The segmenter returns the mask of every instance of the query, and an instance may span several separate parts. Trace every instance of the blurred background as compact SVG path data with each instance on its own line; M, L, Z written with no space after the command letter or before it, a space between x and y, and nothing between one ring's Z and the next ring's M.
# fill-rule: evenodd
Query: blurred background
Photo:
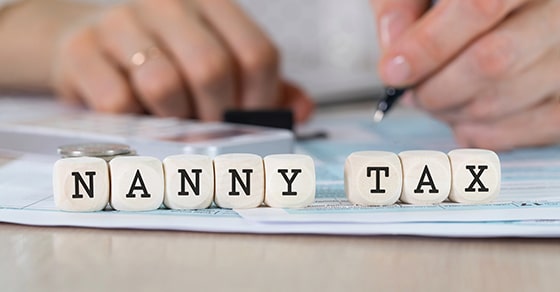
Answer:
M328 103L376 97L382 92L376 68L378 55L378 48L373 11L367 0L236 0L270 36L282 53L282 68L286 77L305 88L315 99L318 103ZM101 3L114 3L120 0L76 0Z
M303 86L320 102L328 102L348 98L362 98L371 96L379 87L380 83L376 69L378 50L373 12L367 0L281 0L277 1L263 0L237 0L245 9L269 34L281 50L283 58L283 70L287 77Z

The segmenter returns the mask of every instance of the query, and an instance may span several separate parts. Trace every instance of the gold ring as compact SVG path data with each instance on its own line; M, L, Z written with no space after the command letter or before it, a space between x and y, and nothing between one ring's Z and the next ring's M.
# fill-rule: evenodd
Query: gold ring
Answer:
M152 46L147 49L139 51L133 54L130 59L131 63L136 67L139 67L146 63L149 59L155 58L161 54L161 52L158 47Z

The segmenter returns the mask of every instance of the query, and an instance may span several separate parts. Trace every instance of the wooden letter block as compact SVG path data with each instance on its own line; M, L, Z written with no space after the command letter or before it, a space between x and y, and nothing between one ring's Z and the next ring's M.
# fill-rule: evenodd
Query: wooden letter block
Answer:
M225 154L214 157L215 187L215 202L217 206L224 208L254 208L258 207L263 203L264 197L264 182L265 184L263 161L260 156L252 154Z
M344 169L344 182L346 195L351 203L362 205L390 205L395 203L399 198L401 194L402 184L402 169L400 160L396 153L380 151L364 151L353 153L347 157Z
M112 159L110 163L111 183L111 204L114 209L125 211L141 211L154 210L160 207L163 201L164 193L164 177L162 163L157 158L142 156L122 156Z
M440 203L446 199L450 193L451 183L451 171L449 159L445 153L437 151L405 151L398 154L401 160L403 172L403 187L400 200L406 203L423 205Z
M265 179L265 204L271 207L280 208L303 208L313 203L315 198L315 192L316 182L314 162L310 156L293 154L277 154L264 157Z
M174 155L165 158L163 162L165 177L165 191L164 202L165 206L171 209L201 209L208 208L212 203L214 196L214 172L212 159L208 156L200 155Z
M459 149L448 152L448 155L450 160L452 173L452 186L449 198L452 201L460 203L475 204L486 203L495 199L500 192L501 178L501 168L499 158L495 152L489 150L477 149Z
M67 158L58 160L54 165L53 172L53 186L55 206L59 209L65 211L99 211L104 209L109 201L110 195L110 184L108 167L106 161L100 158L88 157L81 157L77 158Z

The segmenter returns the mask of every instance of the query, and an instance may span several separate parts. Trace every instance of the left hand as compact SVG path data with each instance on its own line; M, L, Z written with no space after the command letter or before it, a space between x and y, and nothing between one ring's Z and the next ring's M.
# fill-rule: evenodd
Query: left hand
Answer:
M466 147L478 147L499 150L508 150L519 147L538 146L560 142L560 48L560 0L442 0L430 10L426 11L429 1L407 0L398 1L384 0L372 0L377 16L384 53L380 63L380 75L386 83L395 86L407 86L416 85L411 96L416 104L440 119L450 124L460 145ZM388 26L386 15L403 15Z

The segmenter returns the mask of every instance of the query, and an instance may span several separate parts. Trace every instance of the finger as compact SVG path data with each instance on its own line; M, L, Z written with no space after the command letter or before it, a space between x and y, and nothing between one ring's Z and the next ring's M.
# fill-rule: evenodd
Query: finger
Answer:
M402 87L417 83L425 78L439 68L481 34L490 29L512 11L529 0L447 0L438 2L433 8L399 39L383 57L380 62L381 76L384 81L390 85Z
M289 82L283 81L281 87L282 85L282 90L281 105L286 107L292 110L294 114L294 119L296 123L302 123L308 120L311 116L313 112L315 106L313 101L310 96L298 87L294 85Z
M558 90L559 86L557 76L558 68L560 65L560 55L555 51L546 55L531 69L509 79L488 87L480 93L476 94L468 103L456 109L436 114L440 119L450 123L482 121L491 121L502 118L508 115L515 114L539 103L545 98Z
M141 28L132 11L128 6L122 5L113 8L104 15L99 26L98 34L105 51L128 72L135 92L146 109L150 112L160 116L190 117L191 111L187 95L180 76L178 72L164 52L157 48L156 41Z
M65 63L62 65L70 78L69 82L72 83L75 90L88 106L96 110L112 113L139 113L143 112L141 105L136 101L128 85L126 80L119 71L102 53L94 33L90 28L79 33L74 34L68 37L63 43L61 50L61 55L65 56Z
M464 147L473 147L491 149L498 151L506 151L521 147L543 146L560 142L560 107L560 100L557 98L551 98L528 110L491 123L462 123L458 124L453 128L458 144Z
M374 9L378 33L379 42L383 51L390 47L393 42L397 39L428 9L430 2L429 0L402 0L398 1L390 0L369 0Z
M68 56L66 55L62 56L58 55L53 63L54 65L52 76L52 80L53 88L55 94L58 99L69 104L79 104L83 103L74 86L72 82L72 77L68 71Z
M220 35L233 54L241 74L239 82L240 104L242 108L248 109L271 108L278 105L279 99L279 54L275 46L261 29L231 0L200 0L199 3L205 18Z
M539 86L539 75L547 79L551 64L540 64L540 68L535 68L539 62L547 62L544 57L552 47L556 46L557 41L550 37L550 29L554 27L553 23L547 23L542 16L550 7L544 1L542 5L533 5L524 9L513 15L491 32L477 40L468 48L445 67L416 88L416 95L421 106L430 112L441 112L460 107L477 99L482 99L490 103L490 106L480 109L482 115L499 115L511 108L512 104L502 108L503 98L508 99L530 89L543 90L548 94L551 89L546 86ZM524 99L528 97L519 96Z
M225 109L232 108L234 104L235 91L234 68L228 52L221 42L214 35L210 28L204 25L195 6L191 4L177 0L144 0L136 7L143 23L159 38L160 42L178 64L179 70L186 81L193 96L193 104L199 118L203 120L221 120Z

